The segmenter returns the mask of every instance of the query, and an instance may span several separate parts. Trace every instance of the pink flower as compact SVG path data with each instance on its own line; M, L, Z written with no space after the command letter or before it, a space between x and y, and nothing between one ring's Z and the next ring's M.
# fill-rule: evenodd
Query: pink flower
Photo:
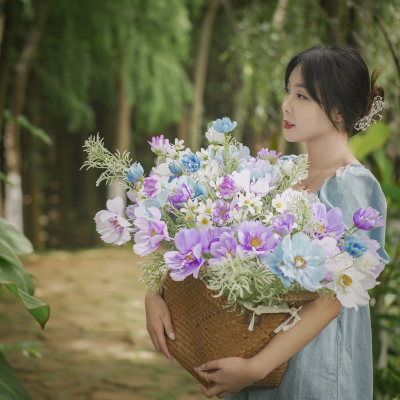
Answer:
M161 156L165 156L166 153L169 148L169 140L164 138L163 134L160 137L156 136L157 137L152 137L152 142L148 142L151 146L151 151L155 153L156 155Z
M124 209L124 203L121 197L117 196L116 198L107 201L107 207L108 211L106 210L99 211L96 215L94 219L96 222L96 230L102 235L101 239L107 243L113 243L119 247L131 239L131 235L128 227L132 225L122 217Z
M148 198L149 197L154 198L158 196L161 192L162 187L162 183L161 179L158 175L152 174L148 177L144 178L144 192Z

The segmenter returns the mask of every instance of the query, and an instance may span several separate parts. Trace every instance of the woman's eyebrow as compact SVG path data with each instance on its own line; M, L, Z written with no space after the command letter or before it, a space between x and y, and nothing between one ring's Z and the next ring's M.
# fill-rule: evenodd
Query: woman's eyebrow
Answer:
M306 88L306 85L301 83L299 84L294 85L297 87ZM288 84L290 84L290 82L288 79Z

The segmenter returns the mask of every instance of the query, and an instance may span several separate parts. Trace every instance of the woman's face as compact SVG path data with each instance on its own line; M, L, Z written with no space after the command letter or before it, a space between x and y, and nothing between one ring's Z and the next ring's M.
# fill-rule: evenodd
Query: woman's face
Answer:
M328 117L317 102L316 103L306 91L301 73L300 65L297 65L293 70L289 78L288 84L286 88L287 92L284 98L282 106L285 132L285 138L290 142L308 142L317 137L321 138L321 135L328 134L333 131L337 134L338 133ZM294 126L288 125L293 124Z

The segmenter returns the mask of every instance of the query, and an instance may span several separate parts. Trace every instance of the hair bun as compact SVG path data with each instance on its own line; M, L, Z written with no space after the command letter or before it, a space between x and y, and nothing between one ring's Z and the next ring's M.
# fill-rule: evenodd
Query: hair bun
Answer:
M368 93L367 102L367 106L363 116L365 116L369 114L371 110L372 103L375 97L378 96L382 97L382 101L384 101L384 89L380 86L375 86L375 82L383 70L377 67L373 70L373 71L371 75L371 89L369 95Z

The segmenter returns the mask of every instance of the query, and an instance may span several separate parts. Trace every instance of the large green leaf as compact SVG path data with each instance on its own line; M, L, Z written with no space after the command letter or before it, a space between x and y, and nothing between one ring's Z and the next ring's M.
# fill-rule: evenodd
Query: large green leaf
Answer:
M50 307L46 304L39 300L33 297L17 286L14 282L10 281L2 271L0 271L0 284L4 284L24 305L30 314L33 316L43 329L48 321L50 313Z
M6 175L2 172L0 170L0 182L1 180L8 184L12 186L12 184L8 179Z
M12 369L1 353L0 354L0 400L32 400L32 398L22 383Z
M384 192L385 196L389 197L395 204L400 205L400 186L383 182L381 185L382 191Z
M349 146L352 152L357 159L362 160L372 152L384 146L390 135L390 130L388 125L384 123L380 122L377 124L373 124L367 129L366 133L360 133L356 135L356 136L349 140Z
M9 281L14 283L22 290L27 292L28 294L33 295L35 290L35 287L30 276L25 269L22 263L18 258L12 251L7 244L0 240L0 270L2 271Z
M394 169L392 164L386 154L386 149L383 147L371 153L372 154L380 175L381 181L382 182L390 184L394 181Z
M11 249L11 250L17 254L25 254L32 253L34 249L30 241L20 232L16 229L8 222L4 219L0 217L0 240L7 244Z

